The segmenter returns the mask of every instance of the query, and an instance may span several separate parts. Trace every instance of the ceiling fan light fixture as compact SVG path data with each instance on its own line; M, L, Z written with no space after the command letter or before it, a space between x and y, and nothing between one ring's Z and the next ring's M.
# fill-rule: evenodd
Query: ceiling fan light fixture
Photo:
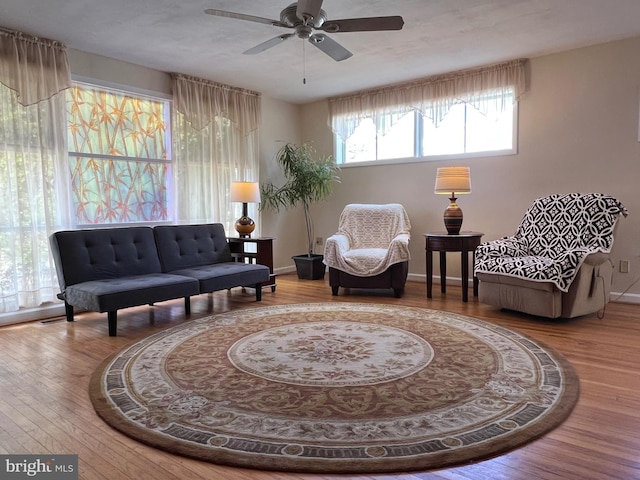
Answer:
M311 36L313 32L312 28L306 25L300 25L296 26L295 31L297 37L303 39L309 39Z

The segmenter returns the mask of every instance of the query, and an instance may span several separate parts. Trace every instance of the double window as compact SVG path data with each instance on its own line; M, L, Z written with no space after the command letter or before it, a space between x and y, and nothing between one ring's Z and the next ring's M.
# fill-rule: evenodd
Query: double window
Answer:
M336 134L336 158L340 164L346 165L385 161L407 161L509 154L517 152L517 104L512 93L500 96L501 111L482 112L469 103L461 101L453 103L439 123L415 110L405 112L399 109L400 113L385 113L372 117L363 118L345 140Z
M328 99L330 125L335 135L336 159L343 165L355 164L474 157L517 153L517 102L527 90L525 58L485 67L429 77L413 82L363 91Z

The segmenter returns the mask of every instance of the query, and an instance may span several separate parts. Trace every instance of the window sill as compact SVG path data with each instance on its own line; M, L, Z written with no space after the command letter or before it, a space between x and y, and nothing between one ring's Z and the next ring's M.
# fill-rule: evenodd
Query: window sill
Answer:
M475 158L515 155L518 153L516 148L487 152L480 152L456 154L439 155L420 157L408 157L396 159L388 159L346 163L339 164L340 169L345 168L365 166L388 165L394 164L417 163L422 163L436 161L451 160Z

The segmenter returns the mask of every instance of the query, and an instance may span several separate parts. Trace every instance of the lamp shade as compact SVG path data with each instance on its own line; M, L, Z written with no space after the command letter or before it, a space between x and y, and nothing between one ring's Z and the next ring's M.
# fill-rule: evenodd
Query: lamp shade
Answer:
M261 200L260 195L260 190L258 182L231 182L230 199L232 202L253 203L260 203Z
M464 194L471 193L470 171L470 167L442 167L437 169L437 173L434 192L437 194Z

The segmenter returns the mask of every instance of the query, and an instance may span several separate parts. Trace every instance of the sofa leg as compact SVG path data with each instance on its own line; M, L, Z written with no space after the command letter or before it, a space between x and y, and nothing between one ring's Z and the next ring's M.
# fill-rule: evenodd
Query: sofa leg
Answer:
M256 285L255 287L256 301L261 301L262 297L262 286L260 285Z
M116 336L117 328L117 310L115 311L109 311L108 314L108 325L109 335L110 337L114 337Z
M69 323L74 321L74 307L65 301L65 311L66 319Z
M191 311L190 302L190 297L185 297L184 300L185 315L190 315Z
M337 296L339 291L339 286L333 286L331 287L332 291L332 295L334 296Z
M395 298L401 298L404 292L404 289L402 288L395 288L394 290L393 288Z

